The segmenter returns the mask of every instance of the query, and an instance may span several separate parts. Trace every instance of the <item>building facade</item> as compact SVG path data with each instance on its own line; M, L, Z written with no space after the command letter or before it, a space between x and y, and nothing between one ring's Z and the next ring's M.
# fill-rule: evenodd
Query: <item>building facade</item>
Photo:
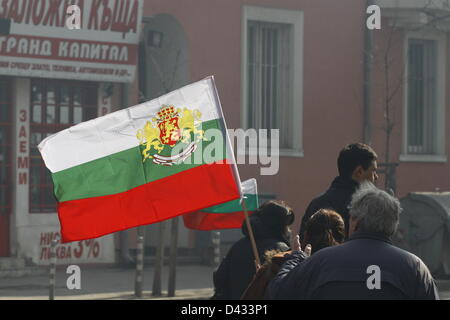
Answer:
M447 152L449 148L448 129L449 55L449 6L447 0L431 4L426 1L303 1L239 0L231 1L153 1L144 7L144 17L147 21L148 30L164 32L173 25L183 34L183 45L176 46L168 33L161 48L153 47L146 51L147 60L163 61L168 66L163 73L169 76L175 65L182 65L189 83L211 74L215 75L228 128L280 129L280 154L279 169L276 175L261 175L261 168L268 164L238 165L242 180L253 177L257 179L260 192L286 201L293 207L297 217L294 230L298 229L301 218L310 200L325 190L337 173L336 157L345 144L362 141L371 144L379 156L380 170L379 188L392 187L400 198L413 191L444 191L450 188ZM369 5L379 5L381 17L381 28L369 32L366 27ZM141 89L158 88L159 79L147 80ZM395 168L388 182L384 173L389 168ZM183 60L176 63L175 52L182 52ZM148 93L152 97L160 93L160 88ZM247 149L244 154L250 157L255 154ZM154 73L151 65L147 65L149 75ZM239 231L234 231L234 237L239 236ZM366 53L368 40L370 53ZM172 56L160 52L171 52Z
M8 35L0 37L1 50L0 59L0 179L0 256L26 257L37 263L45 263L50 242L59 229L50 179L36 149L37 143L47 135L93 117L157 97L191 82L214 74L228 128L279 129L280 156L278 164L257 160L257 164L248 164L257 155L251 150L236 150L236 155L247 159L247 164L239 165L240 179L256 178L261 196L285 200L296 212L295 231L310 200L326 189L337 174L336 158L340 150L348 143L363 141L371 144L378 154L380 163L387 163L396 168L387 186L395 187L396 195L402 197L413 191L448 191L450 187L447 153L450 147L448 114L449 106L449 7L448 1L399 0L395 1L331 0L306 1L300 0L172 0L128 1L130 13L122 24L108 24L106 17L102 28L102 16L114 13L114 1L109 1L109 11L102 6L91 8L91 2L86 0L83 10L97 10L97 16L89 11L82 25L98 30L64 31L64 37L73 39L54 55L48 44L25 42L40 39L36 32L49 33L50 45L54 43L58 28L33 24L33 7L27 24L27 6L22 22L13 22ZM112 235L93 242L74 243L60 252L61 257L71 254L65 261L72 261L82 251L82 261L110 262L119 243ZM206 233L187 230L180 224L179 248L193 248L210 245ZM381 8L381 29L367 31L368 7L375 4ZM155 247L158 225L147 226L146 247ZM134 30L132 9L136 1L143 9L138 12L139 26ZM240 230L222 232L225 242L240 237ZM277 169L274 175L261 175L261 168L272 165ZM119 48L103 52L95 44L114 45ZM130 230L129 246L134 248L135 230ZM379 186L385 188L386 175L380 174ZM82 74L72 72L81 65L85 68ZM30 59L36 62L29 68Z
M121 1L127 6L115 7L113 1L98 4L94 1L73 1L80 9L80 29L70 28L66 23L72 15L67 12L67 2L40 1L4 1L0 13L0 94L1 98L0 123L0 257L13 257L23 259L34 265L44 265L49 263L51 241L59 238L60 227L57 215L57 205L53 193L51 174L45 166L37 146L45 137L79 123L112 112L123 104L123 88L134 79L137 64L143 1ZM58 245L56 255L59 263L99 263L115 261L115 250L114 235L98 239Z

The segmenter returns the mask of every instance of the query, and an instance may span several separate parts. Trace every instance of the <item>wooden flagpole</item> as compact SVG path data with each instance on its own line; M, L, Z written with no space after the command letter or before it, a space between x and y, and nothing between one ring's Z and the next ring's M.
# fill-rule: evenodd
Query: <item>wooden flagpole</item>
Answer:
M243 206L245 216L246 224L248 230L251 243L253 252L255 259L255 265L257 271L260 268L261 264L257 248L256 243L253 232L250 222L245 200L245 195L242 199L242 208Z
M210 76L209 78L212 84L212 87L214 91L214 97L223 125L221 129L226 138L227 154L230 153L232 161L233 173L238 184L240 194L242 198L241 203L244 210L247 228L249 232L249 235L252 247L255 260L256 269L258 270L261 265L261 262L259 257L253 232L249 219L247 208L245 202L245 197L243 194L242 189L240 183L240 178L235 160L233 148L232 150L231 145L231 141L229 136L227 132L227 127L224 116L219 97L215 83L214 76Z

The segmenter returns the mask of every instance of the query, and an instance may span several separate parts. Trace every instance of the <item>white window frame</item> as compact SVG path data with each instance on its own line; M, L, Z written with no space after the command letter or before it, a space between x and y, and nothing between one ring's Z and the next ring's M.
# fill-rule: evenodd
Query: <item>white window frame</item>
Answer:
M291 10L253 6L243 6L242 23L242 45L241 49L242 53L241 74L241 111L242 127L248 130L248 115L247 101L248 97L247 56L247 39L248 21L252 20L264 22L291 24L293 33L292 36L293 43L292 62L293 66L292 79L292 91L293 114L292 118L293 124L293 149L280 149L279 156L304 157L303 150L303 50L304 36L303 32L304 28L304 16L303 11ZM245 150L237 150L238 155L243 155L247 154L253 156L258 154L258 148L248 148Z
M420 31L418 32L406 32L404 44L404 64L405 68L403 98L404 96L403 111L403 132L402 153L398 159L403 162L447 162L447 157L445 149L445 117L446 95L446 34L429 31ZM437 146L436 153L423 155L417 154L408 154L408 70L408 63L409 39L416 39L431 40L435 40L437 44L437 90L436 94L437 108L436 112L437 124L436 140Z

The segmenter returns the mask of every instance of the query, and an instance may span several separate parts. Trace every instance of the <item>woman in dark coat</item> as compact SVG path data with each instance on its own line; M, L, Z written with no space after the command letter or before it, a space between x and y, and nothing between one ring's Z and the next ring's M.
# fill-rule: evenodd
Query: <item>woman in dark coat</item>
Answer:
M242 226L242 231L245 236L233 245L220 265L214 273L213 277L215 293L212 299L231 300L235 300L240 299L243 293L253 278L256 272L255 260L252 249L247 227L245 221ZM294 212L283 201L269 201L264 204L250 217L250 221L252 228L261 262L264 263L265 252L269 250L285 251L289 251L290 231L289 227L294 221Z
M307 246L303 246L304 258L309 256L324 248L341 244L344 240L345 236L345 225L341 216L333 210L325 209L319 209L307 222L304 235ZM266 261L258 271L254 278L242 296L242 300L260 300L267 298L266 291L267 287L270 281L275 278L283 264L290 259L292 252L278 252L274 250L266 252ZM301 250L299 236L295 236L297 237L293 244L292 250L297 251Z

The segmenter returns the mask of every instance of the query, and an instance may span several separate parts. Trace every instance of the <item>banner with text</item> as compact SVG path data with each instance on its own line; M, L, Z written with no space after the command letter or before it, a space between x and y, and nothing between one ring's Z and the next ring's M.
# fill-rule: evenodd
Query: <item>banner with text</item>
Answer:
M16 76L38 77L109 82L133 82L137 62L143 5L144 0L2 0L0 6L0 74ZM80 29L70 29L66 24L67 20L73 21L73 15L79 15ZM68 12L68 8L74 4L81 10Z

